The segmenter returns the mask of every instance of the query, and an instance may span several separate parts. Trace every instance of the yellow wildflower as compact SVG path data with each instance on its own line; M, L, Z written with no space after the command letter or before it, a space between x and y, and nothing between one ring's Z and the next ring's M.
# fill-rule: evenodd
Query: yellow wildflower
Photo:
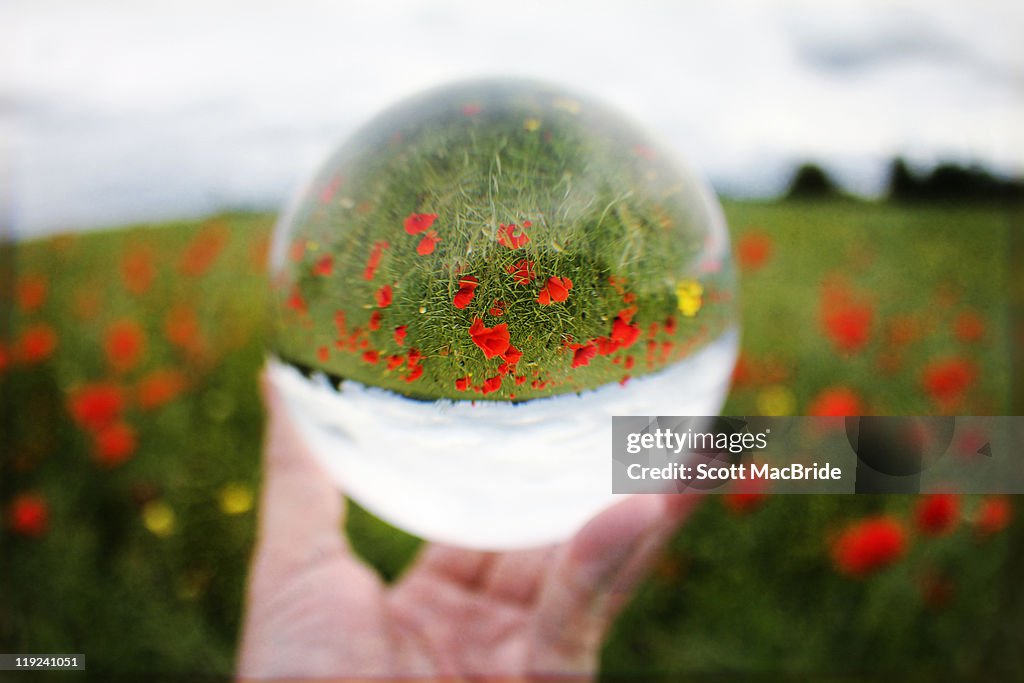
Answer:
M227 515L235 515L242 514L249 511L252 507L253 503L253 494L250 488L244 484L234 483L229 483L221 489L219 500L221 511Z
M697 280L684 280L677 283L676 290L679 311L686 317L694 317L702 306L702 298L704 291L703 287Z
M150 532L159 537L166 537L173 533L175 525L175 515L171 507L164 502L160 501L151 501L145 505L142 512L143 522L145 526Z

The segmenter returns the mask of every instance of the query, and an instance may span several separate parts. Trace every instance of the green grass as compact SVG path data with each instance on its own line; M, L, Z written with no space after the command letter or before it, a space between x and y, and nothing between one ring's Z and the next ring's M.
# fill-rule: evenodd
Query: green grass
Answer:
M0 501L4 514L0 557L0 652L85 652L95 680L145 672L189 680L198 674L228 677L232 667L256 511L242 503L224 506L229 491L258 494L262 411L255 388L270 324L268 283L260 261L272 222L271 216L234 214L208 219L20 243L13 253L14 274L0 283L10 310L0 348L10 352L32 325L52 325L58 344L49 357L34 364L16 360L0 371ZM847 522L882 511L909 522L915 498L793 496L771 498L747 514L733 514L717 500L706 503L679 537L621 620L606 647L602 667L610 674L787 672L800 675L930 672L944 676L1019 675L1024 613L1019 577L1024 571L1024 530L1019 515L1010 530L983 540L970 527L980 499L966 498L964 519L952 534L934 539L913 534L906 559L870 578L852 581L837 574L828 557L829 538ZM768 237L771 253L760 267L746 266L739 281L746 374L730 395L725 414L757 414L763 407L803 414L828 387L848 387L875 413L1005 414L1010 408L1010 347L1006 293L1020 278L1007 264L1008 215L998 208L930 209L847 202L765 204L726 203L735 241L752 234ZM137 446L126 461L113 467L97 461L90 434L68 416L69 398L78 387L100 381L120 387L128 396L122 419L137 432ZM821 320L824 283L836 280L873 310L864 345L845 353L824 333ZM356 547L388 578L398 575L419 544L355 508L348 522ZM922 376L929 363L949 357L973 364L977 375L953 403L938 403L923 387ZM120 319L137 322L144 334L143 350L131 368L113 370L103 345L108 327ZM12 499L28 491L42 495L49 507L49 528L38 538L13 532L9 512ZM182 373L188 382L178 398L148 409L133 397L146 374L168 368ZM133 294L123 272L130 255L153 266L152 282ZM46 294L38 309L22 311L16 286L35 277L46 282ZM929 575L947 578L954 590L943 605L930 604L922 587ZM983 321L983 332L969 340L956 333L956 321L966 312ZM186 310L197 326L175 342L167 340L168 319L182 321ZM892 358L891 332L901 319L916 331Z

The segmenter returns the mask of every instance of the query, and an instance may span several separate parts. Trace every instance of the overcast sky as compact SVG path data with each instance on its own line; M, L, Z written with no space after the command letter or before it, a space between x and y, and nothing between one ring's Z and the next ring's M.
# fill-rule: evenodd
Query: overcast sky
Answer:
M9 227L24 235L201 214L227 207L277 208L304 173L366 118L406 94L454 79L485 75L535 76L605 100L651 130L725 192L739 196L768 196L783 188L794 163L807 158L824 164L853 191L870 195L882 188L886 160L899 153L923 167L941 160L983 163L1004 174L1024 174L1024 2L948 0L718 0L706 2L482 2L284 2L193 0L162 2L0 1L0 153Z

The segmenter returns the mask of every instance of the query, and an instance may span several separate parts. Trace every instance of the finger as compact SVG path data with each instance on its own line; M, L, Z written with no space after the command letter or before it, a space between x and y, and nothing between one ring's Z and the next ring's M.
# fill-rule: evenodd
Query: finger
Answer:
M643 575L650 562L671 534L697 503L697 495L645 495L632 496L596 517L579 532L560 553L540 593L534 626L536 641L543 649L538 652L537 660L548 659L545 664L556 667L561 665L590 666L596 657L611 617Z
M684 495L674 494L665 494L662 498L665 509L665 516L638 545L627 563L614 575L609 591L609 598L603 616L606 624L610 624L632 596L640 583L647 575L664 551L665 547L677 532L679 528L703 500L702 493L689 493Z
M476 590L482 587L497 555L491 552L468 550L442 544L429 544L421 552L418 558L403 580L414 581L422 577L433 579L439 578L471 590Z
M309 564L329 555L350 552L340 530L344 514L343 500L338 490L311 454L290 418L282 396L265 374L260 378L267 418L264 445L264 474L259 531L259 553L272 555L276 562L286 566Z
M440 544L431 544L424 547L415 561L389 593L390 604L411 624L414 631L426 629L435 643L454 644L464 637L464 626L480 616L475 611L483 602L481 591L488 573L496 557L494 553L462 549Z
M540 548L503 554L494 562L482 588L486 593L503 601L527 607L533 604L538 597L543 580L558 550L557 545Z

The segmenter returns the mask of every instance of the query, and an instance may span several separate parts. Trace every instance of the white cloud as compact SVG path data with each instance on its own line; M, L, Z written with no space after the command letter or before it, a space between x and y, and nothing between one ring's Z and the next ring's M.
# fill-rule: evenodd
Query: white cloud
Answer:
M861 192L877 189L883 162L897 152L920 160L947 158L981 161L1008 172L1024 172L1024 50L1024 13L1016 2L789 0L771 3L742 0L684 4L519 2L509 5L454 0L440 3L234 2L186 1L142 6L127 2L15 2L0 6L1 40L14 58L0 61L0 126L13 127L18 150L15 222L22 233L200 213L228 205L278 206L300 172L373 113L403 95L454 78L484 74L532 75L568 85L613 104L650 128L721 185L750 195L778 189L786 165L807 156L830 164Z

